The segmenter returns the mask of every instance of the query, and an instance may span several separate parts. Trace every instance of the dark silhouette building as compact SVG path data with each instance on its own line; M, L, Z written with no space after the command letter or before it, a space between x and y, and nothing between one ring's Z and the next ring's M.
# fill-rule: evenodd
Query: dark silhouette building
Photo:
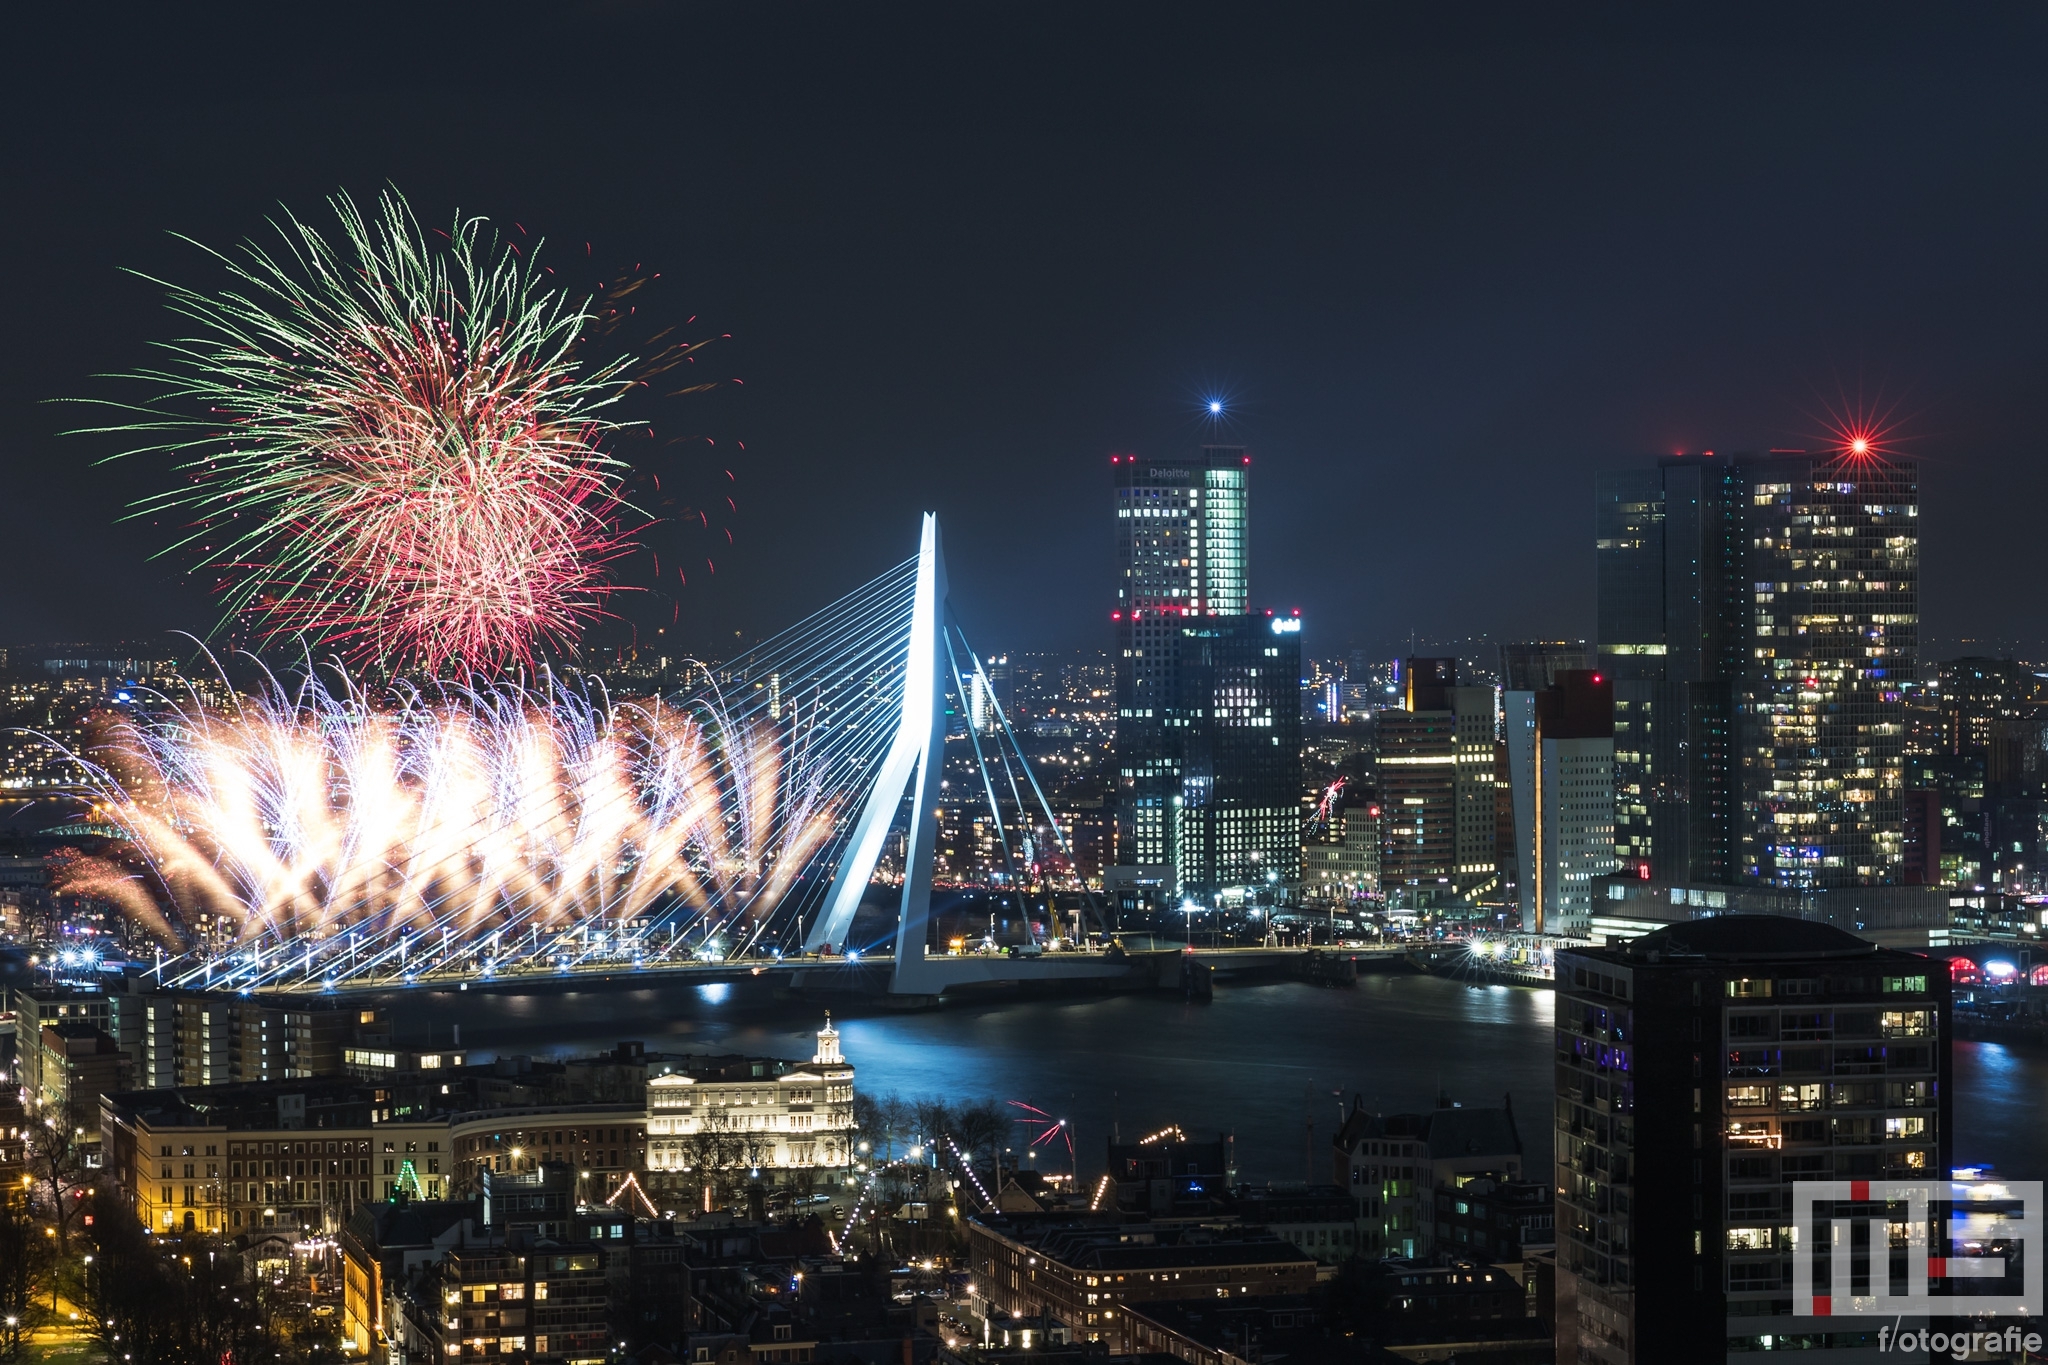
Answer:
M1613 947L1560 951L1556 965L1555 1165L1559 1360L1656 1363L1730 1356L1828 1326L1791 1313L1791 1185L1798 1180L1885 1178L1946 1179L1951 1164L1950 977L1942 960L1877 947L1827 924L1772 916L1727 915L1677 924Z
M1596 482L1597 669L1615 683L1616 851L1625 868L1659 881L1728 882L1736 876L1738 787L1733 742L1737 696L1746 667L1749 592L1744 583L1745 479L1735 460L1711 456L1661 459L1652 467L1602 473Z

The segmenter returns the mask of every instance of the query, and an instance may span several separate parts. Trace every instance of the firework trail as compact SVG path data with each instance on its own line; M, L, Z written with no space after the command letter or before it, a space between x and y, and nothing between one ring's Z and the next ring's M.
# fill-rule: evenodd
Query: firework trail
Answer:
M180 544L214 574L228 611L265 639L301 634L363 668L486 670L532 663L548 650L573 646L584 624L604 613L608 564L633 548L620 491L624 466L601 447L624 426L606 412L642 375L679 365L695 346L672 346L640 367L628 356L587 363L581 354L612 328L611 311L548 286L530 251L498 238L483 218L457 218L448 233L425 233L400 195L387 191L369 213L344 194L330 200L340 227L334 242L287 213L279 223L281 250L248 244L233 257L209 251L233 276L218 295L167 284L172 308L199 326L199 334L165 345L171 360L133 375L156 391L145 405L110 404L124 419L95 429L143 440L124 454L163 452L176 457L184 485L138 503L134 516L176 515L187 526Z
M1064 1139L1071 1162L1075 1154L1071 1131L1065 1119L1057 1119L1041 1109L1022 1101L1010 1100L1007 1104L1025 1112L1015 1117L1015 1122L1026 1127L1028 1148L1034 1151L1041 1146L1050 1146L1055 1139Z
M221 942L192 945L216 953L236 948L287 952L334 974L395 951L414 970L485 971L566 951L562 943L599 941L607 957L644 951L652 929L682 921L750 943L833 832L835 813L799 720L735 719L713 695L677 705L606 705L564 688L542 694L508 686L399 692L381 707L350 681L333 690L312 677L290 692L276 681L235 711L166 703L125 726L95 772L102 816L129 835L133 868L87 863L67 890L101 893L162 934L168 906L188 937L199 924L222 926Z

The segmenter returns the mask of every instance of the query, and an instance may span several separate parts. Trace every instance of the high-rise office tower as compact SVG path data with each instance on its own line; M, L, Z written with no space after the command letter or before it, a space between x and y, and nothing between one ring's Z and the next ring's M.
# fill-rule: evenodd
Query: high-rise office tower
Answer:
M1596 668L1615 683L1616 853L1624 865L1659 881L1725 883L1734 879L1739 841L1737 784L1733 737L1736 697L1745 669L1747 602L1743 573L1743 484L1735 460L1711 456L1662 459L1654 468L1604 473L1597 481L1596 528L1598 627Z
M1249 456L1241 446L1204 446L1195 458L1153 459L1132 455L1111 457L1115 479L1119 584L1117 605L1130 627L1157 612L1164 615L1242 615L1248 610L1246 537Z
M1506 740L1516 820L1517 885L1523 926L1535 931L1582 937L1590 931L1594 881L1615 870L1614 801L1614 689L1610 679L1589 670L1559 670L1553 687L1505 693Z
M1492 687L1459 685L1455 658L1417 658L1404 661L1403 708L1380 712L1376 718L1377 760L1383 811L1382 886L1387 895L1410 906L1446 905L1484 893L1497 883L1497 826L1495 784L1495 701Z
M1126 864L1173 871L1169 881L1180 894L1202 896L1248 880L1298 879L1300 619L1248 615L1246 549L1249 457L1241 446L1205 446L1191 459L1112 456L1117 527L1117 751L1120 789L1119 834ZM1286 810L1286 837L1280 838L1272 811ZM1283 795L1277 779L1283 765L1287 775Z
M1796 1180L1947 1179L1951 1163L1950 979L1945 962L1874 946L1830 925L1789 918L1729 915L1676 924L1613 947L1561 950L1556 959L1555 1178L1558 1359L1614 1365L1734 1359L1793 1343L1816 1354L1843 1347L1856 1360L1883 1358L1846 1328L1855 1319L1791 1317Z
M1173 859L1172 803L1180 794L1179 730L1190 717L1179 716L1178 629L1185 618L1243 614L1247 609L1246 533L1248 456L1241 447L1206 446L1194 459L1150 459L1132 455L1113 456L1118 589L1113 615L1117 629L1117 744L1122 795L1118 832L1125 862L1144 867L1166 867Z
M1227 888L1292 885L1300 880L1301 723L1298 697L1301 662L1298 616L1234 615L1183 619L1178 625L1179 719L1181 782L1171 822L1175 840L1172 861L1180 895L1204 901Z
M1905 683L1915 678L1918 646L1918 482L1913 462L1866 455L1774 454L1740 465L1749 491L1745 531L1754 599L1750 673L1742 710L1743 836L1739 874L1771 885L1818 889L1903 882Z
M1912 676L1917 650L1917 474L1911 462L1868 455L1772 451L1766 455L1670 457L1650 468L1605 473L1597 480L1598 668L1616 682L1617 855L1624 867L1656 881L1728 884L1746 880L1795 889L1887 884L1902 880L1904 681Z

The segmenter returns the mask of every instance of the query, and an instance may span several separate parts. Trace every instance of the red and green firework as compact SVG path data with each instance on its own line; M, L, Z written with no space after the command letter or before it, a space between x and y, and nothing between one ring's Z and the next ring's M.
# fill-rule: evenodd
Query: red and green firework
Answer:
M604 414L633 381L627 357L592 363L579 352L598 320L590 303L550 286L531 255L496 236L485 219L458 217L448 232L425 233L400 195L387 191L369 213L344 194L330 200L340 225L336 241L286 214L276 251L249 243L233 256L212 252L233 278L218 294L168 284L172 308L199 326L197 334L165 345L169 361L137 373L156 393L108 429L148 440L127 453L162 452L176 457L182 485L137 504L137 515L179 517L187 531L178 543L214 575L230 616L264 639L300 635L362 666L423 670L507 668L574 643L585 623L603 612L609 562L630 549L619 492L624 466L602 448L622 424Z

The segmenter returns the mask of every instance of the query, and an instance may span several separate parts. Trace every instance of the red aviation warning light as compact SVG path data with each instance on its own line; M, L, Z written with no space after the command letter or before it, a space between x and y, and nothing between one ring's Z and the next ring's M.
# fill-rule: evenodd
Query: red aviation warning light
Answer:
M1831 404L1821 420L1825 440L1838 458L1858 462L1881 462L1903 453L1897 438L1901 424L1896 404L1867 401L1860 394L1854 402L1844 399L1839 408Z

